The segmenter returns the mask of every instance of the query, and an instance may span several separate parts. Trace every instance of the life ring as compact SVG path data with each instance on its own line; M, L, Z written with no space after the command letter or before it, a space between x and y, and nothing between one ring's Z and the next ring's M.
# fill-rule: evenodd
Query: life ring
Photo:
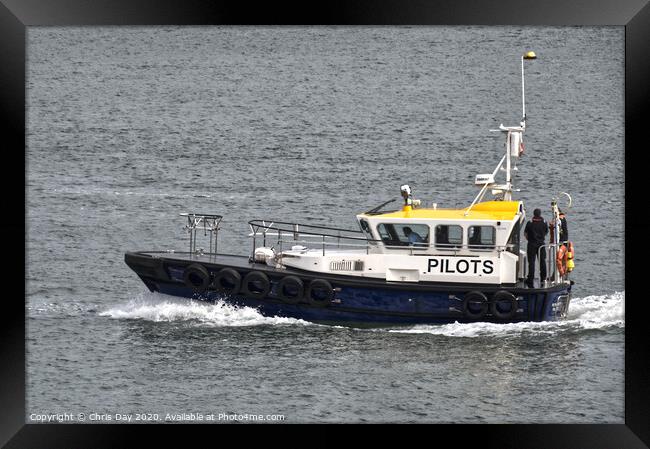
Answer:
M307 288L305 298L312 305L322 307L329 305L334 296L334 292L330 283L323 279L317 279L310 282Z
M486 296L482 292L476 291L469 291L464 297L462 306L463 314L467 317L471 319L479 319L483 317L488 309L488 301Z
M277 285L277 296L283 301L290 304L297 304L303 297L305 289L304 288L304 284L301 279L295 276L286 276L279 281Z
M503 320L511 319L516 313L517 309L517 299L515 295L505 290L496 292L490 305L490 313L496 318ZM499 308L500 305L507 305L505 311Z
M567 249L566 245L562 244L557 250L556 259L556 264L558 271L561 276L565 275L567 267Z
M222 268L214 277L213 286L217 291L228 294L234 294L238 293L241 287L241 275L235 270L231 268Z
M183 279L186 286L190 288L195 292L200 293L204 292L210 284L210 276L206 268L199 264L194 263L186 267L183 274Z
M244 278L242 282L242 292L247 296L257 299L261 299L267 296L270 290L271 286L268 276L264 273L259 271L250 271Z

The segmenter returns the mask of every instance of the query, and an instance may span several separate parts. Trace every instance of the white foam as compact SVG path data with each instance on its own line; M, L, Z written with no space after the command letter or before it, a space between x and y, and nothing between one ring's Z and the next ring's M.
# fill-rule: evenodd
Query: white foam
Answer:
M599 296L593 295L571 301L567 318L568 322L578 323L582 328L589 329L594 329L615 326L620 327L624 327L624 314L625 292L616 292L612 294Z
M516 336L530 334L555 334L559 332L624 327L624 308L625 292L617 292L607 295L597 295L571 299L567 318L559 321L539 322L527 322L500 324L494 323L456 323L441 325L420 325L395 329L379 329L375 331L420 334L428 334L471 338L487 336ZM210 303L146 292L126 303L99 313L99 315L119 319L139 319L156 322L192 322L198 325L227 327L269 325L311 325L312 323L299 319L280 317L266 317L254 308L233 306L222 301Z
M471 338L487 336L515 336L527 334L553 334L564 331L603 329L615 327L624 328L624 308L625 292L616 292L611 294L598 296L589 296L582 298L572 298L569 308L569 312L566 319L558 321L509 323L504 324L490 323L457 323L442 325L417 325L411 328L399 329L390 329L388 332L442 335L452 337L466 337Z
M99 315L119 319L138 319L156 322L192 322L199 325L212 326L222 326L226 327L290 324L308 325L308 322L297 319L281 317L266 317L260 314L256 309L249 307L237 307L220 301L213 303L173 297L156 293L143 293L126 304L117 306L99 313Z

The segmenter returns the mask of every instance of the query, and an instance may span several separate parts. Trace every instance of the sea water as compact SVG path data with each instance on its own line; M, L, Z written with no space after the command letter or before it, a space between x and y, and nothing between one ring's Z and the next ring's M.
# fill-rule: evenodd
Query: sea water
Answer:
M139 27L27 28L27 252L26 256L27 422L70 413L73 421L114 422L194 422L271 421L294 422L624 423L624 314L623 29L619 27ZM539 59L526 63L527 126L524 151L514 182L529 214L538 206L548 221L551 198L567 191L574 200L570 210L561 198L576 251L575 285L567 319L559 322L500 324L483 323L364 328L319 325L296 319L261 316L255 309L205 303L151 293L124 262L124 251L187 249L181 211L224 214L218 245L221 252L246 255L250 250L248 219L269 219L356 228L354 216L399 195L399 186L408 183L425 206L466 207L475 196L474 174L492 172L503 152L503 136L488 130L518 124L521 117L520 55L534 49Z

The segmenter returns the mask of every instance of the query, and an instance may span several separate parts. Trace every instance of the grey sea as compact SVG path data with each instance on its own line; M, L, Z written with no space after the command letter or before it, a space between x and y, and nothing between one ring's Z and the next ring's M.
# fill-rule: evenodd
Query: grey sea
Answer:
M27 422L183 422L624 423L624 31L622 27L381 27L29 27L27 47L26 258ZM529 213L538 206L549 219L551 198L568 191L574 200L568 212L569 234L576 247L573 298L565 321L506 324L483 323L366 328L318 325L295 319L262 316L253 309L152 294L123 261L126 250L187 250L182 211L223 214L219 251L244 255L250 252L248 220L267 219L356 228L355 215L399 196L400 184L410 184L416 198L439 207L466 207L475 196L474 175L493 171L503 151L502 135L488 130L521 121L521 54L533 49L539 58L526 64L527 125L524 156L519 160L515 184Z

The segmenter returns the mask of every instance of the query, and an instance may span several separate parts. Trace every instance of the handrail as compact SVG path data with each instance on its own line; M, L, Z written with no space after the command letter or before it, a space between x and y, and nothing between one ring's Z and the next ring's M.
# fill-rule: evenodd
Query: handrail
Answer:
M285 222L271 221L268 226L264 220L252 220L248 222L252 232L248 237L254 237L259 235L267 237L282 237L286 235L292 235L297 238L291 241L298 241L297 237L330 237L339 239L354 240L358 240L371 243L382 243L385 248L406 248L413 247L416 249L426 249L434 247L441 249L453 249L487 250L494 249L500 251L517 246L513 244L499 245L469 243L457 244L448 244L431 242L427 244L422 243L398 245L390 245L385 241L381 239L370 239L366 237L355 237L319 232L311 232L303 228L325 229L325 230L346 232L356 234L365 234L363 231L331 227L327 226L313 225ZM279 231L274 233L268 233L269 230ZM315 243L308 241L304 241L304 243ZM287 228L280 225L292 226ZM265 230L260 232L260 227ZM352 244L345 244L349 246Z
M181 213L179 215L187 218L187 223L184 228L190 235L189 248L190 253L196 252L196 232L200 227L201 223L205 236L209 232L211 235L209 241L210 245L209 252L212 253L213 240L212 235L214 236L214 252L217 253L218 241L218 235L219 225L224 216L214 214Z
M547 279L551 279L552 285L562 282L567 275L562 276L557 269L556 260L557 249L565 243L560 242L559 244L551 243L545 244L540 246L537 251L537 261L541 261L540 257L542 248L547 249L548 247L548 251L546 256L547 272Z
M477 245L450 245L446 247L441 247L441 245L435 245L430 245L421 246L411 245L384 245L384 248L395 250L408 250L423 251L433 248L443 252L457 252L468 249L472 251L483 252L483 253L488 252L485 250L494 250L497 252L502 252L509 248L515 247L513 244L498 246L490 245L489 248L476 248ZM286 243L290 242L294 243L315 244L330 246L335 246L357 248L365 248L369 245L364 244L329 242L328 241L322 242L311 240L300 240L291 239L287 240L278 240L277 243Z
M273 224L286 225L292 225L290 226L297 225L307 227L322 229L351 232L356 233L362 233L362 230L352 229L347 229L339 228L328 226L317 225L305 224L291 222L269 221ZM265 220L261 220L257 219L256 220L252 220L248 222L251 225L257 225L261 226L266 227Z
M219 220L223 218L223 216L215 214L208 214L188 213L181 213L178 215L187 217L190 216L195 217L199 217L211 219L219 219Z
M275 245L282 251L283 244L287 243L313 245L311 249L322 249L325 256L325 249L334 246L339 248L360 249L365 249L367 253L378 244L382 244L384 248L391 250L405 250L413 254L421 254L434 248L437 253L451 253L455 255L460 252L469 250L473 253L502 252L517 246L511 243L504 245L485 245L472 243L454 244L444 244L431 242L414 244L392 245L383 240L370 239L363 231L357 230L337 228L328 226L301 224L290 222L284 222L260 220L252 220L248 222L252 232L248 237L252 237L253 249L252 258L257 247L256 240L260 236L263 240L262 245L267 247L267 238L272 238ZM358 237L357 234L363 234L363 237ZM354 236L342 234L354 234Z
M303 224L290 222L270 221L269 225L266 224L266 220L251 220L248 223L254 236L260 235L259 231L262 227L264 230L261 234L271 236L289 234L297 236L300 235L306 235L318 237L329 237L341 239L347 239L367 241L375 241L364 237L354 237L341 235L341 232L356 234L361 234L366 235L360 230L346 229L327 226ZM323 232L316 232L316 230L338 231L338 234L327 233ZM278 231L278 233L272 234L267 233L270 230ZM309 230L313 227L314 231Z

